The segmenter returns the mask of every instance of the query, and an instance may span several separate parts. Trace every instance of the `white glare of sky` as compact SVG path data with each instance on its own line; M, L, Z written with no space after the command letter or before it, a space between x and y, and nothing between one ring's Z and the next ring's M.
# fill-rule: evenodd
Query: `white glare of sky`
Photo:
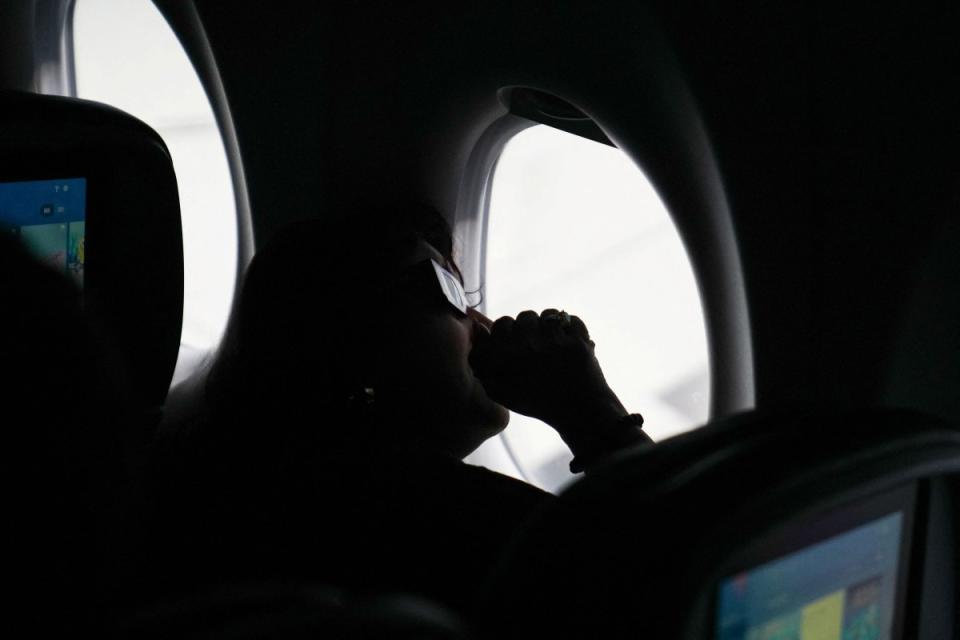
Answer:
M658 440L705 423L709 404L709 380L706 332L696 281L683 244L663 203L640 169L620 150L544 126L534 126L516 135L504 149L493 178L488 227L486 276L483 289L486 314L494 318L504 315L516 316L522 310L562 309L583 318L596 344L596 352L608 382L629 410L645 416L645 431ZM567 467L572 456L553 430L537 421L514 413L503 437L528 480L552 491L572 479Z
M185 292L181 355L176 378L185 376L190 354L199 354L216 345L224 329L234 290L237 255L236 211L230 172L223 144L209 103L195 71L171 28L150 0L77 0L74 23L75 61L78 97L110 104L143 120L160 134L171 153L180 193L184 248Z

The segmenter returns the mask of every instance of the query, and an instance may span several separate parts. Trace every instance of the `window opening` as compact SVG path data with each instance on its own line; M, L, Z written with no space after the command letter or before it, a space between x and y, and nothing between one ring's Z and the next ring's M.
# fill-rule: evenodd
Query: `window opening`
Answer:
M644 414L646 432L657 441L704 423L708 416L710 382L705 322L695 278L681 239L664 204L640 169L621 150L538 124L519 133L506 144L494 172L488 213L484 289L484 311L493 318L531 309L559 308L584 319L597 346L597 355L609 383L629 410ZM574 478L567 469L571 456L557 433L539 421L512 413L510 425L501 437L526 480L546 489L555 491Z
M208 351L217 345L225 327L235 288L238 234L233 186L223 142L211 107L194 68L171 28L151 0L77 0L74 12L73 30L76 89L78 97L110 104L146 122L162 136L170 152L178 182L182 219L184 254L184 310L180 352L173 385L188 376Z

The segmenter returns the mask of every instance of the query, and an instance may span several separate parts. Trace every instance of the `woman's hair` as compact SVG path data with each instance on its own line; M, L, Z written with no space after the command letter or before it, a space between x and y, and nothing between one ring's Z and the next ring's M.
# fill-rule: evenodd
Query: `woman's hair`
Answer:
M453 265L453 242L450 226L438 211L418 203L357 211L348 217L303 220L282 229L256 254L247 271L231 322L207 381L207 402L217 418L268 420L282 429L295 429L305 421L306 431L316 432L318 421L349 421L347 399L362 387L358 364L364 360L372 326L390 313L380 294L420 239L430 244ZM237 436L240 424L223 425Z

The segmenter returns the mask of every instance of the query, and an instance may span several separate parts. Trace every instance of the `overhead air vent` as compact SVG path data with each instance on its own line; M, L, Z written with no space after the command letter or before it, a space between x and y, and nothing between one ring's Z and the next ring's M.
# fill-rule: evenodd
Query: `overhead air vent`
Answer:
M523 87L510 87L502 90L500 94L502 102L509 108L511 113L557 129L611 146L615 146L594 121L590 117L575 106L551 94L535 89Z

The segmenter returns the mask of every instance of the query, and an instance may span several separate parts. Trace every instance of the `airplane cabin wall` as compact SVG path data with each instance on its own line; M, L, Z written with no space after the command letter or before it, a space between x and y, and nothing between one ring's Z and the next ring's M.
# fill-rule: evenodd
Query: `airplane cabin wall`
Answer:
M903 8L900 13L843 14L831 8L696 6L663 2L657 9L690 86L718 160L739 243L750 312L758 407L822 404L858 405L888 402L885 379L905 302L919 279L918 267L941 218L955 211L957 125L957 52L947 27L936 33L937 20ZM363 202L417 197L452 211L469 150L488 125L505 112L495 93L503 85L560 87L585 101L630 145L655 144L658 136L657 108L637 105L643 78L627 73L643 48L649 14L643 8L602 8L586 3L488 3L481 8L367 2L360 8L330 9L319 3L219 3L196 0L230 99L247 174L256 241L262 244L276 227L291 219L347 209ZM669 162L643 167L662 185L670 181ZM644 149L627 145L624 149L643 162ZM635 78L627 87L615 85L622 78ZM697 161L680 153L675 162Z
M960 412L937 400L958 395L960 379L942 376L946 362L960 362L959 340L942 332L921 337L924 324L960 326L960 306L956 290L944 289L934 304L927 283L931 277L955 282L960 260L942 258L934 264L926 258L946 221L958 215L960 115L960 49L955 45L959 21L955 7L938 14L907 8L836 9L835 4L743 8L664 5L663 13L689 73L720 159L740 242L753 328L758 407L795 404L913 406L960 420ZM926 304L913 292L927 288Z
M32 91L36 89L34 61L34 39L36 35L35 20L36 9L34 0L24 0L17 2L7 2L0 4L0 40L3 44L0 56L0 88L27 91Z

